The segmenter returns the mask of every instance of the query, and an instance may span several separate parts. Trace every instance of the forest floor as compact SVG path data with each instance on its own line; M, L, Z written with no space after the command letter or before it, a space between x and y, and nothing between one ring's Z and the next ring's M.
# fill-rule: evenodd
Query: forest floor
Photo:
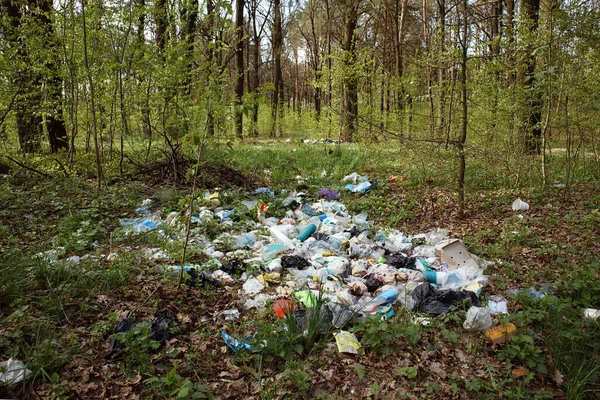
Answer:
M241 319L228 321L222 311L238 306L239 280L226 287L178 288L178 276L159 271L160 262L148 260L143 251L148 248L165 247L176 264L181 258L182 243L169 244L155 232L125 236L119 226L119 218L131 217L143 199L152 197L154 206L164 212L185 212L192 190L138 175L137 179L115 179L98 191L95 180L82 174L63 176L55 166L45 169L54 179L19 168L0 178L0 349L2 361L11 357L23 361L33 373L24 383L0 388L2 397L105 399L164 398L400 398L468 399L599 398L600 361L598 320L582 317L582 308L600 308L600 193L592 183L575 183L565 195L563 188L535 186L524 188L479 187L468 190L465 217L457 217L455 191L424 174L416 185L406 167L389 170L395 160L350 162L342 157L325 165L297 165L279 176L297 154L293 145L275 154L267 147L249 146L232 153L223 179L234 175L235 183L204 180L200 189L222 187L221 204L233 204L247 198L246 193L259 185L292 190L299 188L311 196L355 170L381 182L365 196L343 191L341 200L353 215L365 210L374 224L414 234L445 228L451 236L462 239L469 251L495 263L484 271L489 278L482 295L500 294L508 299L509 315L494 320L514 323L518 331L508 344L493 347L481 333L464 330L465 310L442 315L427 325L416 325L400 304L395 304L396 317L384 322L372 320L359 326L356 336L365 342L358 355L338 353L333 336L291 353L285 348L269 348L261 353L233 352L223 343L222 330L239 337L275 326L270 306L263 312L241 310ZM148 335L121 337L127 348L116 356L110 354L110 338L117 321L133 313L146 322L163 309L173 310L178 319L165 346L151 353ZM532 287L547 294L543 299L525 295L509 297L506 290ZM511 202L520 197L531 205L529 211L512 212ZM61 248L54 263L37 254ZM252 152L268 152L269 162L264 161ZM35 168L53 164L51 159L38 161ZM214 162L212 176L225 168ZM399 174L397 183L384 183L394 174ZM76 263L66 260L71 256L81 257ZM352 160L361 154L348 154Z

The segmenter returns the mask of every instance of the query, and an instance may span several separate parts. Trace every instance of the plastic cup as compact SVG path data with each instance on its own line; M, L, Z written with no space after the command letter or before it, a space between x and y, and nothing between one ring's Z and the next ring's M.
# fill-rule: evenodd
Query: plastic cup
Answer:
M512 204L512 207L513 211L524 211L529 210L529 204L525 202L520 199L516 199Z

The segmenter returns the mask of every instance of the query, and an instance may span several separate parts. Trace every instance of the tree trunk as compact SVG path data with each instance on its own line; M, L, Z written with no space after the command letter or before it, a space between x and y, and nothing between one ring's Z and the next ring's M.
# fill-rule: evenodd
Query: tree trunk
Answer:
M465 178L466 163L465 156L465 151L464 147L467 139L467 123L468 115L467 92L467 37L468 33L467 12L467 0L463 0L463 28L461 48L461 90L462 110L461 131L457 145L459 165L457 181L458 185L458 214L460 218L464 217Z
M524 98L519 110L517 126L518 134L524 133L525 141L525 149L528 154L539 154L541 150L541 119L542 103L541 92L536 84L536 63L533 46L532 44L527 44L519 62L517 80L519 85L523 88ZM521 6L521 11L528 36L533 36L537 32L539 19L540 4L540 0L523 0Z
M100 151L99 147L95 101L94 82L92 76L88 57L87 38L87 30L85 12L85 0L82 4L82 14L83 34L84 56L84 65L86 70L90 92L90 103L92 114L92 121L94 138L95 156L97 171L97 185L99 189L102 185L103 175Z
M446 26L446 5L445 0L438 0L438 16L439 20L438 31L438 61L438 106L437 108L438 114L436 130L436 135L439 137L443 137L445 130L445 121L446 89L446 65L445 58Z
M281 61L283 42L282 32L281 1L279 0L273 0L274 8L273 41L274 69L274 89L272 103L272 119L271 136L279 136L281 132L280 125L281 114L283 110L283 80L281 66Z
M260 47L261 39L260 34L258 31L256 15L258 4L258 0L251 0L249 13L252 21L252 42L253 46L251 47L252 61L252 65L249 82L249 92L253 94L252 112L251 131L252 136L258 137L258 117L259 107L258 102L259 96L258 89L260 85L259 78L260 54Z
M216 36L216 18L214 0L207 0L206 3L207 17L206 17L209 23L208 34L207 55L207 59L209 67L208 78L209 82L207 82L208 86L212 86L210 80L213 72L215 61L215 46L217 45ZM207 100L206 103L206 112L207 116L206 123L206 134L209 136L215 136L215 131L214 116L213 114L211 102ZM208 93L209 97L212 94Z
M156 43L159 49L160 54L164 57L164 52L167 41L168 18L167 11L167 0L157 0L155 7L156 39Z
M47 62L47 69L51 75L46 80L46 101L52 108L46 116L46 125L51 152L55 153L62 149L68 149L68 141L65 123L63 118L62 97L62 80L58 75L62 65L59 55L57 52L56 37L51 17L53 14L53 8L51 0L38 0L39 12L37 16L41 26L44 44L47 50L51 52L50 56Z
M15 57L26 65L25 69L18 71L11 83L17 92L14 102L14 106L19 143L21 151L26 153L37 152L41 151L42 119L36 111L41 101L39 93L39 87L41 83L39 75L31 70L27 52L22 42L21 21L23 17L21 8L19 3L11 1L3 1L0 5L7 17L9 24L1 28L5 31L11 47L16 48ZM33 92L32 96L29 92Z
M234 107L234 120L236 135L241 139L243 135L243 120L242 99L244 88L244 44L243 40L244 36L244 0L236 0L236 45L235 49L236 59L236 77Z
M181 11L185 20L181 21L185 23L183 31L183 40L185 40L187 53L187 69L184 84L188 89L188 93L192 92L191 82L192 84L192 75L194 67L194 46L196 31L196 27L198 15L198 0L186 0L186 7Z
M509 87L513 87L515 83L514 62L514 0L506 0L506 18L505 22L506 30L506 38L507 42L506 61L508 66L507 71L507 79Z
M340 138L343 141L351 142L355 139L355 135L357 131L358 105L358 81L357 74L354 70L356 61L355 47L356 43L355 36L358 20L359 0L345 0L343 5L344 15L344 33L342 46L344 70L342 102L343 106L342 119L342 126Z
M403 60L405 30L406 24L406 17L408 5L408 0L401 0L400 10L398 10L398 0L396 0L396 18L397 30L395 55L396 75L398 79L397 102L397 106L399 110L404 109L404 91L402 79L404 71Z

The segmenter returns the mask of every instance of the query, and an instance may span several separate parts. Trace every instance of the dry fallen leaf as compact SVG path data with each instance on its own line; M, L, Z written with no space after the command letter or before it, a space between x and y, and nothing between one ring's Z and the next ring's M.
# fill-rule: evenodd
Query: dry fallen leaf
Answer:
M562 385L564 381L564 377L558 369L556 369L554 375L554 380L558 386L560 386Z
M511 375L516 378L524 376L526 372L526 369L522 367L518 368L516 368L512 370Z
M443 370L442 365L438 362L434 362L429 365L429 371L436 375L443 380L445 380L447 376L447 373Z

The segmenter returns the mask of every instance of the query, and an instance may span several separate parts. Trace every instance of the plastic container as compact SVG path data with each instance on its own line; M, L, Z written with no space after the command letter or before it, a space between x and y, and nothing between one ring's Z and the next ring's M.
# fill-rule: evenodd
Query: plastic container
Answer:
M308 224L306 228L298 235L297 239L303 242L315 232L317 228L316 225L311 223L312 224Z
M134 232L139 233L148 231L156 229L157 225L160 221L157 217L140 217L142 218L121 219L119 220L121 225L126 232Z
M525 202L520 199L516 199L512 204L512 210L515 211L525 211L529 210L529 204Z

